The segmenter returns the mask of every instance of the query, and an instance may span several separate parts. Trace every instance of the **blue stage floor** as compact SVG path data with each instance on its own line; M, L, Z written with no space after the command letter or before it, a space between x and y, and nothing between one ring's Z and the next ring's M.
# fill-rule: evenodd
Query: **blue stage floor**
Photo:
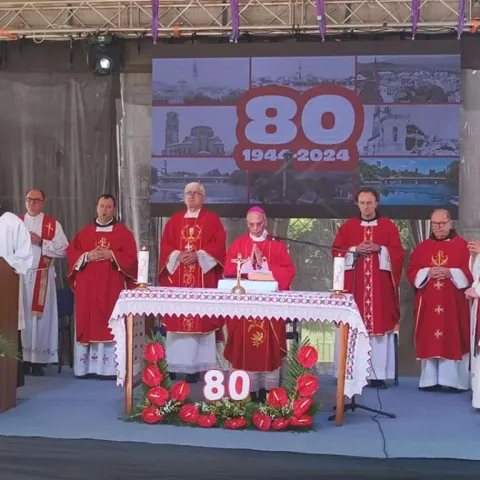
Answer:
M51 367L44 378L27 377L27 386L20 390L20 400L17 408L0 415L0 436L43 437L63 439L93 439L238 449L266 451L284 451L301 453L345 455L384 458L381 430L370 413L358 410L354 413L346 413L344 427L337 427L326 419L331 414L335 396L335 383L332 377L322 377L319 398L324 404L324 411L316 418L316 430L305 434L249 431L234 431L140 424L123 421L123 390L110 381L73 379L71 371L67 369L60 375ZM378 391L384 410L398 415L396 419L379 418L386 441L386 450L389 457L430 458L480 459L480 413L471 408L470 394L426 393L418 391L416 378L401 378L400 386ZM375 408L380 408L376 390L365 389L364 395L356 402Z

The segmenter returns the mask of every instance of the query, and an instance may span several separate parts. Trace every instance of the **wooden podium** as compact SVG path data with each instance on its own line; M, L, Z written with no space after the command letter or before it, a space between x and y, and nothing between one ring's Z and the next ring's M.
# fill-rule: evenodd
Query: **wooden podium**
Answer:
M19 277L4 259L0 256L0 331L5 336L15 342L18 340L18 319L19 297ZM0 413L16 407L17 385L17 361L0 357Z

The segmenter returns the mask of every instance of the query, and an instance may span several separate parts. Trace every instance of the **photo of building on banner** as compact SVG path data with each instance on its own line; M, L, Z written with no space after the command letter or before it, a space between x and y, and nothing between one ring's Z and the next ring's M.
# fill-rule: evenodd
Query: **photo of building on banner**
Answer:
M426 207L446 207L455 212L458 204L459 141L460 123L460 55L386 55L354 56L331 57L155 58L153 62L151 196L152 212L173 211L182 200L185 184L199 180L207 189L207 201L215 210L263 204L278 216L337 217L353 214L355 190L362 187L374 187L379 191L382 204L394 218L396 208Z

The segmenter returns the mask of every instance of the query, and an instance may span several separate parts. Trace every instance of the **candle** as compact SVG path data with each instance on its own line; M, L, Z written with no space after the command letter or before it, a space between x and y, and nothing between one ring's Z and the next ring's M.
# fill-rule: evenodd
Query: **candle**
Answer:
M148 284L149 257L149 252L146 247L143 247L141 251L138 252L138 262L137 283L140 284L144 284L144 285Z
M340 256L335 257L334 260L333 286L333 291L344 291L344 284L345 262L345 257L338 255Z

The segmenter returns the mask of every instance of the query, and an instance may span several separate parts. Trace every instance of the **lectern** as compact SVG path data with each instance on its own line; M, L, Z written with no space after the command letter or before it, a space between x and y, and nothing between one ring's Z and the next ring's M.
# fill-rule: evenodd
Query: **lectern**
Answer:
M18 336L18 319L19 297L19 277L4 259L0 256L0 331L5 336L15 342L17 342ZM0 357L0 413L16 407L17 373L17 361Z

